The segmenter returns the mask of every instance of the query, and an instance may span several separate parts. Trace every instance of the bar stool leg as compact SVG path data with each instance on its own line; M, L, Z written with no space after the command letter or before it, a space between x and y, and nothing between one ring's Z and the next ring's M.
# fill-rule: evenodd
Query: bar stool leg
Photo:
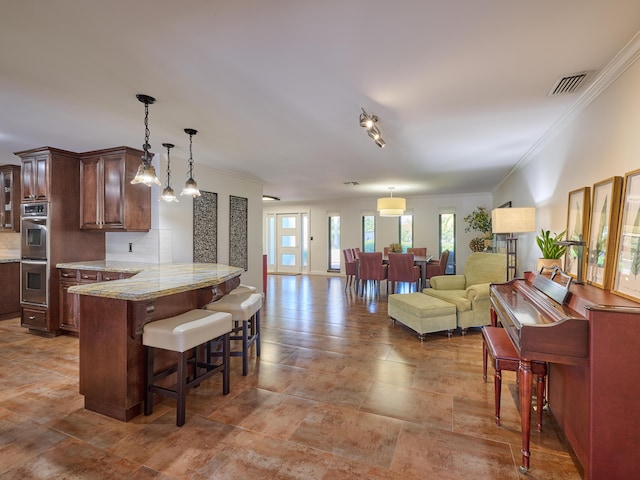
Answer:
M190 350L178 353L179 356L177 374L177 388L178 392L177 397L177 420L176 422L177 426L181 426L185 424L186 410L186 393L187 371L187 360Z
M223 344L222 348L223 352L223 356L224 368L222 372L223 374L223 394L226 395L230 392L230 334L228 333L223 336Z
M256 356L259 357L260 355L261 330L260 323L260 310L258 310L255 315L255 334L257 335L256 340Z
M242 320L242 350L243 348L242 360L243 376L246 376L248 373L248 348L249 320Z

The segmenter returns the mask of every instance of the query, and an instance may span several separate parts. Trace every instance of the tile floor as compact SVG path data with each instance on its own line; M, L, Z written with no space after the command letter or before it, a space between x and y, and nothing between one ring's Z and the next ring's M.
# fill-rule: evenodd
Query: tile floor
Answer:
M472 330L466 335L432 334L422 344L413 332L388 320L384 287L380 300L367 294L363 298L344 288L344 278L316 276L269 276L267 300L263 310L262 357L252 361L249 376L241 376L241 358L232 357L231 395L222 396L220 378L214 377L187 396L187 424L176 428L174 402L169 399L156 407L151 417L139 416L126 424L83 409L83 399L78 393L78 339L67 335L49 339L27 334L16 319L0 321L0 479L285 479L575 479L581 478L552 421L545 417L543 433L532 432L531 470L525 475L520 474L520 432L514 373L505 372L502 405L502 426L496 426L493 419L493 385L482 381L481 334Z

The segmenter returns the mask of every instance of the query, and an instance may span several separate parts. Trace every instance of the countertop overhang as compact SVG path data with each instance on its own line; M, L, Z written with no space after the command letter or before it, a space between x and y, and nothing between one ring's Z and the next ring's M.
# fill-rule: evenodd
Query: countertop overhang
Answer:
M133 277L125 279L73 286L69 287L68 292L76 294L135 301L145 301L160 297L197 289L216 286L242 274L244 270L240 268L221 264L206 263L139 264L124 262L100 261L91 262L58 263L56 268L61 268L131 273L137 273Z

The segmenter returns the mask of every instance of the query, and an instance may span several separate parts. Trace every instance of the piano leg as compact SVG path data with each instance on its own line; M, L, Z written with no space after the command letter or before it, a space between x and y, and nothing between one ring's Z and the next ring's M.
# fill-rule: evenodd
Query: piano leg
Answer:
M524 473L528 471L529 467L530 451L531 407L532 409L532 369L530 360L520 359L519 367L519 371L520 389L519 387L520 400L522 439L522 464L520 467L520 472Z

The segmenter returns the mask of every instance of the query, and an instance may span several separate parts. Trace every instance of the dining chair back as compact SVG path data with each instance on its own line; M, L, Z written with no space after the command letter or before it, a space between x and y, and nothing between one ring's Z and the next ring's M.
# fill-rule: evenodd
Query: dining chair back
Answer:
M375 288L379 296L380 288L380 281L387 278L388 266L382 264L383 257L381 252L374 252L370 253L360 252L359 257L359 269L358 274L360 282L362 286L363 295L365 290L364 285L372 281Z
M427 279L431 278L431 277L445 274L449 256L449 250L444 250L441 255L439 260L427 262L427 270L426 275Z
M420 266L414 266L414 254L410 253L403 254L401 253L388 253L388 260L387 292L391 293L395 293L395 287L397 282L406 283L415 283L415 291L418 291L420 278Z
M354 260L360 259L359 258L360 252L360 248L356 247L352 249L353 253Z
M356 264L355 260L353 256L353 250L349 248L343 250L343 252L345 263L345 268L346 280L345 289L354 284L354 280L356 275Z
M407 253L411 253L417 256L426 256L427 254L427 248L425 247L416 247L414 248L407 248Z

